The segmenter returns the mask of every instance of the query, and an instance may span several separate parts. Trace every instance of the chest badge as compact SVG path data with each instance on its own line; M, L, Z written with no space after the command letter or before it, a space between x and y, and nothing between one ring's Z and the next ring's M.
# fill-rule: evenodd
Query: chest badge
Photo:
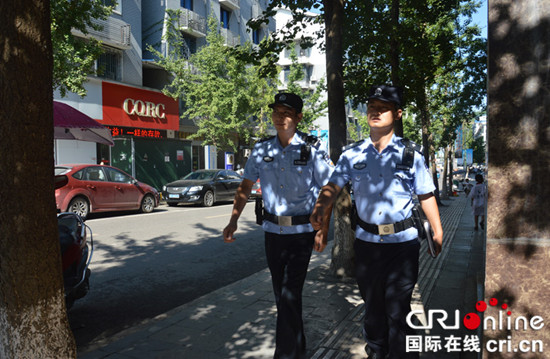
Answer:
M307 160L294 160L294 165L299 166L303 166L307 165Z
M274 158L269 156L265 156L264 158L263 156L263 161L266 162L271 162L275 159Z
M367 167L367 164L365 163L357 163L353 165L353 168L357 170L362 170Z

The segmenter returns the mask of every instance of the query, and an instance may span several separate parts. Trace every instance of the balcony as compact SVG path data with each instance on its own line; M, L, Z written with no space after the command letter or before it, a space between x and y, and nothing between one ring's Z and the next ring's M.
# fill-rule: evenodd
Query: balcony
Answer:
M222 35L225 40L225 44L228 46L234 47L235 46L240 45L240 38L238 35L231 31L227 29L223 28L220 29L220 34Z
M239 2L239 0L219 0L220 5L224 6L226 8L234 11L240 9Z
M205 18L190 10L186 9L182 9L180 16L179 21L180 30L192 36L197 37L206 37L206 18Z
M72 30L73 35L81 37L89 38L91 37L102 41L106 45L121 49L129 49L131 46L130 40L131 32L131 25L119 19L109 17L107 20L92 19L93 23L102 27L99 31L88 27L88 34L85 34L77 30Z

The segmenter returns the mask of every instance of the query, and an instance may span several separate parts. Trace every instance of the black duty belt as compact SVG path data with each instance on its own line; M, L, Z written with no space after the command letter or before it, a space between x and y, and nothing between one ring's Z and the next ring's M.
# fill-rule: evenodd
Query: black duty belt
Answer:
M288 226L306 224L310 224L310 215L288 216L279 216L275 215L265 212L264 215L264 219L275 224L282 226Z
M410 217L402 221L391 224L383 224L377 225L364 222L361 218L357 218L359 226L369 233L380 235L387 235L397 233L405 230L409 228L414 227L414 220Z

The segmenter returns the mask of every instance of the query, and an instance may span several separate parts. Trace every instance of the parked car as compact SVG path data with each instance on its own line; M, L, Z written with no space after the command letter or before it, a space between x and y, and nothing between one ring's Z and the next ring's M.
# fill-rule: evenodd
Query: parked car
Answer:
M159 204L160 196L158 191L152 186L138 181L128 174L119 169L110 166L82 164L55 165L55 179L56 183L62 182L55 191L57 209L61 212L74 212L85 218L91 213L111 211L132 210L139 210L145 213L151 213Z
M181 179L167 184L163 188L163 198L165 198L169 206L175 206L181 203L196 203L208 207L212 206L216 201L228 201L233 200L237 189L242 181L242 177L236 171L215 169L217 170L199 170L190 173Z

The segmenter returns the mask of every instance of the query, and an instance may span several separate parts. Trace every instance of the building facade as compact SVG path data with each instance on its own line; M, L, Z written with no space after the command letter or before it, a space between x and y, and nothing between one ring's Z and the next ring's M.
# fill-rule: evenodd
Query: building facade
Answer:
M169 75L155 63L155 59L148 50L149 45L162 52L167 51L163 35L167 30L164 22L168 10L180 10L179 26L187 45L187 55L191 55L206 44L207 18L212 15L219 20L222 35L226 38L228 47L243 44L248 41L257 43L275 29L266 27L254 32L247 31L246 21L261 14L267 6L267 0L164 0L158 1L142 0L120 0L107 20L95 20L104 27L101 31L92 30L86 35L74 30L73 36L92 36L102 41L104 52L97 61L98 76L90 76L85 86L88 95L83 98L71 93L61 99L60 93L54 93L54 99L68 104L93 118L111 129L115 145L111 147L95 143L69 140L55 140L55 164L84 163L108 163L159 189L166 183L181 177L195 169L204 168L211 151L204 149L200 141L192 141L187 138L197 130L193 122L187 119L181 119L182 107L180 103L161 93L162 88L170 82ZM105 0L107 6L111 1Z
M326 83L326 55L320 40L312 47L304 48L300 45L301 37L312 37L323 30L323 24L317 23L310 24L304 29L296 34L293 47L298 59L298 63L302 66L304 74L303 80L298 84L304 89L314 91L322 79ZM280 92L286 90L289 82L288 78L292 62L291 58L292 48L290 47L280 53L278 63L282 70L279 76L280 83L279 88ZM329 127L328 110L325 113L314 121L315 129L310 132L320 138L324 145L328 150ZM356 114L354 112L354 107L356 112L362 115L366 115L366 106L362 105L354 106L347 101L346 108L348 127L352 126L359 130ZM277 31L282 30L292 18L292 14L289 9L279 8L276 13L275 20ZM325 89L320 98L320 101L327 101L327 94ZM305 14L312 18L318 17L320 15L310 12ZM348 131L348 142L354 142Z

